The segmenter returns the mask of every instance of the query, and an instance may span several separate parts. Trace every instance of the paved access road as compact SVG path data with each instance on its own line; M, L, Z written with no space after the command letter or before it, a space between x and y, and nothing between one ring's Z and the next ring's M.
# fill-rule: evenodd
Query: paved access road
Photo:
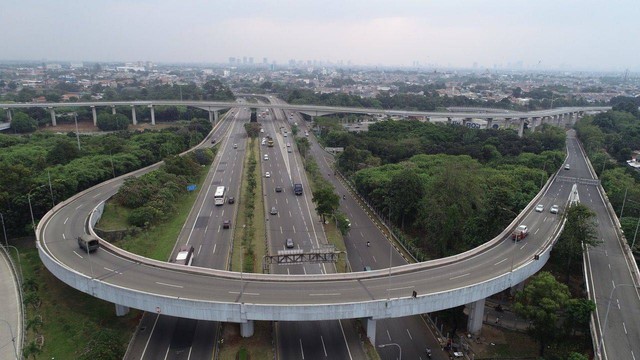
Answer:
M210 138L218 145L218 152L192 210L184 225L171 257L173 259L181 245L194 246L195 251L194 266L227 269L229 257L232 229L222 229L223 220L231 220L234 225L236 209L240 202L238 197L247 138L243 124L248 121L250 113L243 106L232 110L216 128ZM220 322L204 321L160 315L152 313L145 313L125 359L210 359L213 355L219 334ZM227 204L218 207L213 204L213 194L219 184L229 187L227 197L232 196L237 199L236 204ZM212 146L209 139L203 146Z

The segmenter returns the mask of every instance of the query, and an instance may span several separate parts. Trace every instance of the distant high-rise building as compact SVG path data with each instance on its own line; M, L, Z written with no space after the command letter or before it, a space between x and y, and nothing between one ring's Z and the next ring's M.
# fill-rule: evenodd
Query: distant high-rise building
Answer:
M268 65L268 61L267 57L263 57L263 59L262 63L266 65L267 63Z
M246 65L247 63L247 58L248 57L244 56L242 62L242 63Z
M249 57L249 64L253 64L254 62L254 58L253 57Z
M233 64L232 65L236 63L236 58L234 57L229 57L229 64Z

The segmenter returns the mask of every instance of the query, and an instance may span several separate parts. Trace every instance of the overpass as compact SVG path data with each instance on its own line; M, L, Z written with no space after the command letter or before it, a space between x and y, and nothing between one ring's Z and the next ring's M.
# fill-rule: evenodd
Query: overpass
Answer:
M447 258L381 270L342 274L302 275L245 274L211 269L186 267L148 259L127 252L103 241L103 247L95 253L85 254L79 250L74 239L78 236L95 235L92 228L101 215L105 201L115 194L125 178L153 170L158 164L90 188L57 205L43 217L36 230L38 250L43 263L55 276L76 289L116 304L116 311L122 315L130 307L179 317L240 323L243 335L252 335L254 320L320 320L366 318L368 335L375 344L375 320L432 312L461 305L470 305L469 329L475 333L481 328L484 298L518 284L541 269L549 257L552 245L562 229L561 217L554 216L544 217L530 210L540 201L554 199L567 199L571 193L565 181L556 181L556 176L552 177L524 211L497 237L475 249ZM537 233L516 244L509 239L511 229L523 222Z
M280 109L299 112L312 117L340 113L411 117L429 121L433 118L446 118L450 124L457 118L464 125L474 119L481 119L487 121L487 129L499 123L517 125L519 136L522 136L525 122L533 128L546 123L559 126L570 125L574 124L577 118L588 112L600 112L610 110L612 107L568 107L528 112L517 112L506 110L472 108L465 110L461 108L452 108L456 111L435 112L429 111L395 110L386 110L382 109L307 105L283 104L271 104L270 107ZM235 102L194 101L160 100L151 100L147 101L112 101L90 102L40 103L14 103L0 104L7 114L7 121L11 121L12 115L11 111L15 109L32 108L41 108L48 109L50 113L52 126L56 126L56 119L55 108L62 108L90 107L92 111L93 124L97 125L97 107L110 107L113 114L116 114L116 107L130 107L133 125L137 125L136 107L148 107L150 111L151 123L155 126L155 106L181 106L194 107L208 111L210 122L217 122L219 118L219 110L240 106ZM250 107L253 105L244 105Z

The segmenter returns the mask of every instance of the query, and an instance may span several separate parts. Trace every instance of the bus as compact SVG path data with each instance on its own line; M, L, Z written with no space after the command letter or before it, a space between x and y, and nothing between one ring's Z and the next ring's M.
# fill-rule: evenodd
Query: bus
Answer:
M220 206L224 204L226 195L226 190L225 186L218 186L216 189L214 197L214 201L216 206Z

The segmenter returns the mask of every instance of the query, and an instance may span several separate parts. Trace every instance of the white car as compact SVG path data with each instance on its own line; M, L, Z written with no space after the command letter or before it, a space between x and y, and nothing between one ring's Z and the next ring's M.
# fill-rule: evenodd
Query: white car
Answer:
M564 169L566 170L570 170L570 164L565 164Z
M270 178L270 172L265 172L265 176L266 178Z
M550 213L557 214L559 213L559 206L557 205L552 205L550 209Z
M544 206L543 204L539 204L535 207L535 211L538 212L543 212L544 210Z

